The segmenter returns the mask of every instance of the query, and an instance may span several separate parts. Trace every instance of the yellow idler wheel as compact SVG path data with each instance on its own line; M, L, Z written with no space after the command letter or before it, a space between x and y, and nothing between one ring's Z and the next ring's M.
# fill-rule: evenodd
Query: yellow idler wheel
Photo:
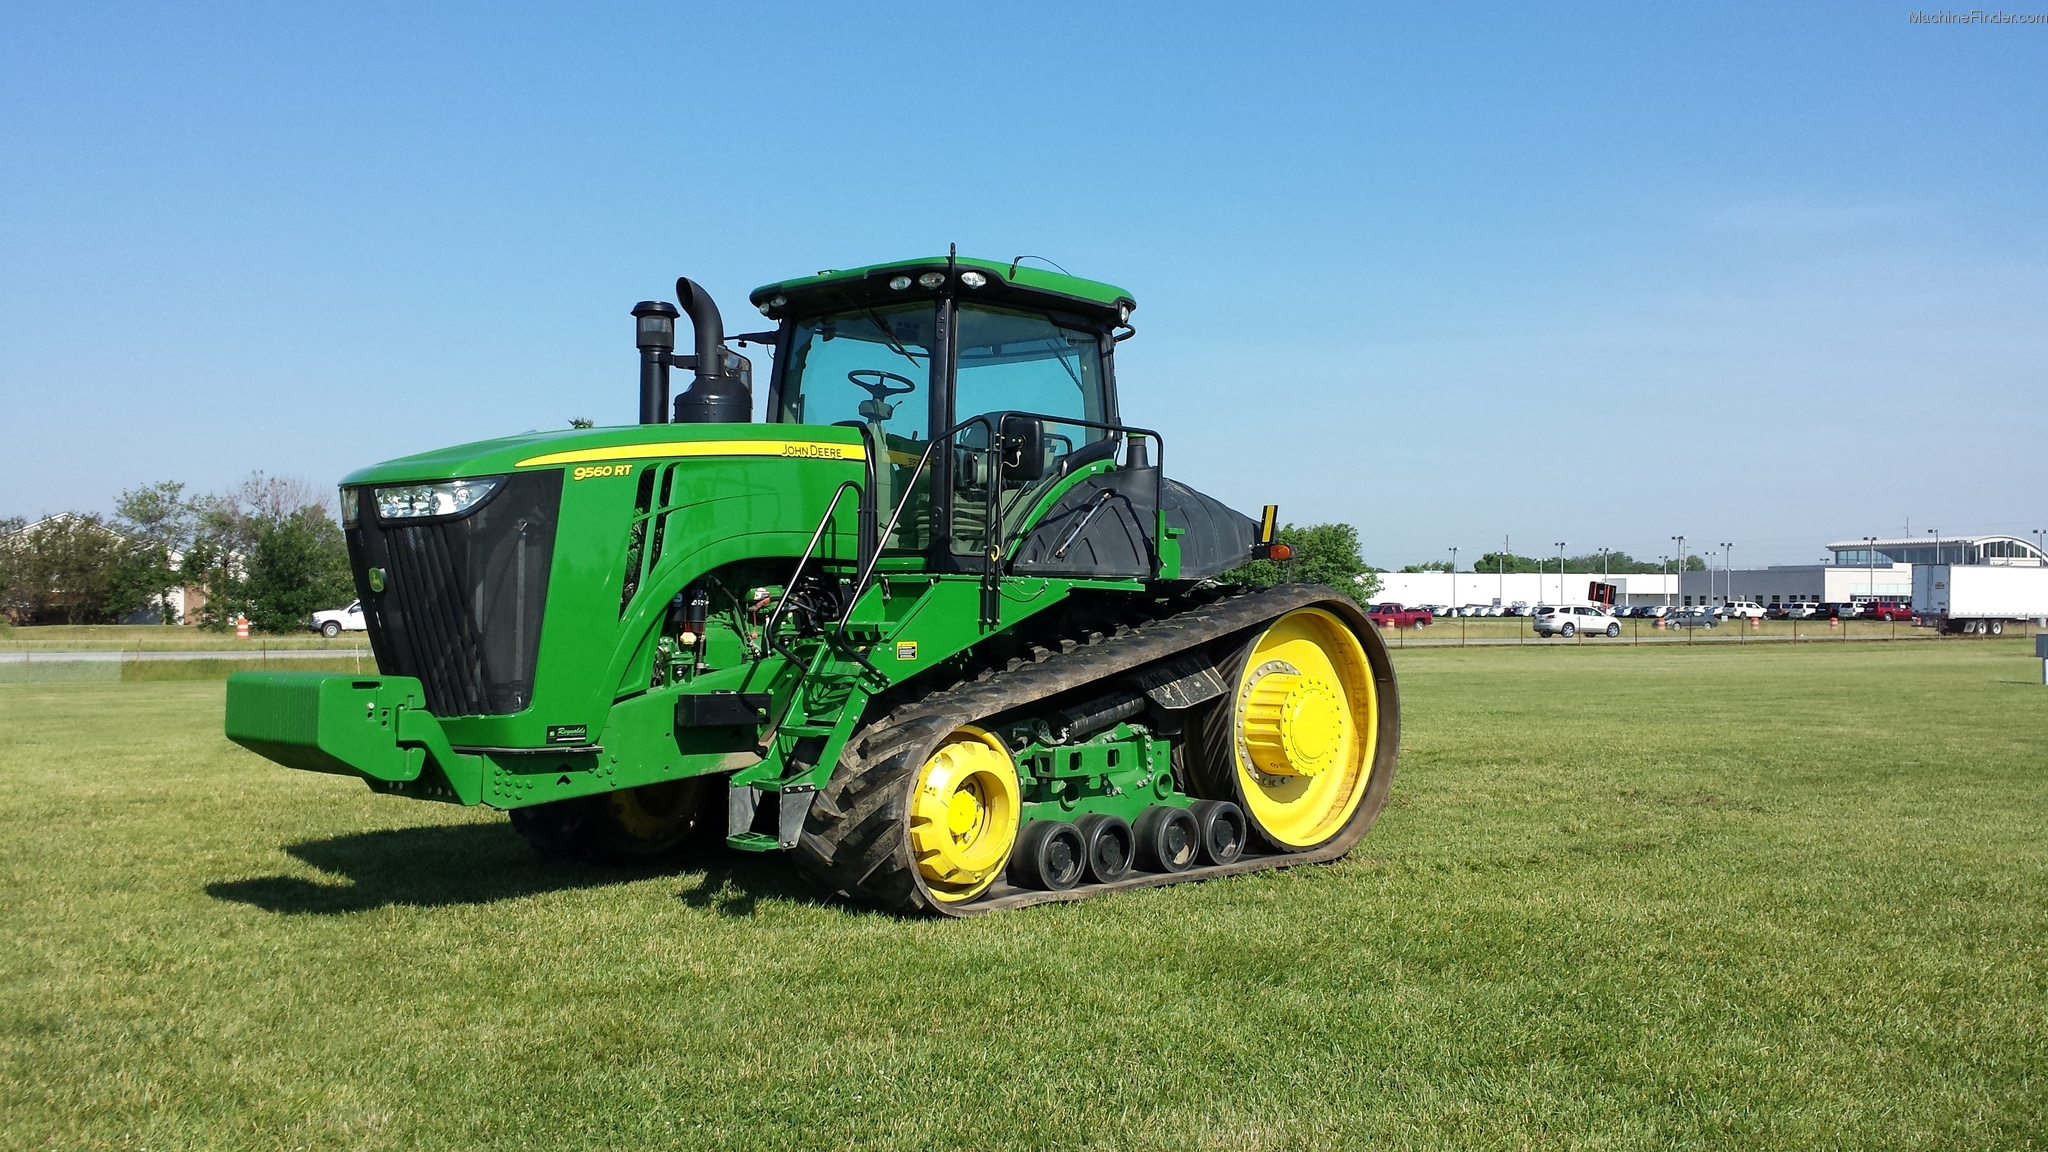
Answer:
M920 768L912 794L908 832L911 851L919 873L932 896L943 903L961 903L982 894L1000 875L1008 861L1017 836L1021 805L1020 789L1012 757L998 739L976 728L962 728L947 738Z
M1231 697L1219 703L1209 725L1219 737L1228 720L1228 747L1209 750L1210 757L1227 756L1241 802L1260 833L1284 849L1310 849L1332 839L1352 820L1371 783L1380 720L1378 694L1367 654L1358 636L1340 618L1321 608L1302 608L1277 619L1250 646Z

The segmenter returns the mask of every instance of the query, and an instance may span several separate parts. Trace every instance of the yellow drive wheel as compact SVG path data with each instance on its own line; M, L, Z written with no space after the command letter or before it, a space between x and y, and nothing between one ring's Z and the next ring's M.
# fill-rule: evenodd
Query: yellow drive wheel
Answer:
M1369 658L1357 634L1333 613L1319 608L1300 608L1274 621L1248 648L1231 696L1220 701L1208 716L1209 746L1198 753L1209 761L1207 792L1233 792L1262 836L1283 849L1310 849L1331 840L1348 826L1371 786L1380 724L1378 693Z
M585 831L594 856L620 863L652 863L679 852L704 821L706 796L711 792L702 776L621 790L591 798L591 811Z
M910 803L909 842L921 878L935 899L951 904L970 900L984 892L1004 870L1016 839L1022 800L1013 760L1000 740L976 728L962 728L950 735L923 764L916 777Z

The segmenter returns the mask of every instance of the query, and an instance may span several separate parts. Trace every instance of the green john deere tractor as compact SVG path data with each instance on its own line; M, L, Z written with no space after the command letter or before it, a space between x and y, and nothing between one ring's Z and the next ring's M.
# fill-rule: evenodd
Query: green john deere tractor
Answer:
M1396 762L1399 723L1395 681L1381 637L1347 597L1312 585L1233 593L1209 579L1258 557L1284 558L1270 506L1257 522L1163 475L1160 434L1123 422L1112 364L1135 301L1111 285L1016 265L947 256L816 274L759 288L751 300L776 326L732 341L774 348L764 423L752 423L752 364L727 344L718 310L700 286L679 279L678 301L639 304L640 425L517 435L394 460L348 476L340 488L345 532L379 674L243 673L228 682L227 736L286 766L360 777L380 793L507 809L514 827L540 849L613 862L655 861L714 847L783 854L827 890L888 907L955 915L1343 856L1383 806ZM688 315L695 350L675 353L676 320ZM670 410L670 370L694 373Z

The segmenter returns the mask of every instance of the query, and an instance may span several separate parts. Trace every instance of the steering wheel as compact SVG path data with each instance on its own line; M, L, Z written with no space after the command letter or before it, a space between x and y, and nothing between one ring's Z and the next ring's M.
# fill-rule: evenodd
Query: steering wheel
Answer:
M891 396L906 394L916 389L915 382L908 378L891 372L870 369L847 372L849 382L867 391L875 401L880 402ZM889 387L891 381L902 384L900 388Z

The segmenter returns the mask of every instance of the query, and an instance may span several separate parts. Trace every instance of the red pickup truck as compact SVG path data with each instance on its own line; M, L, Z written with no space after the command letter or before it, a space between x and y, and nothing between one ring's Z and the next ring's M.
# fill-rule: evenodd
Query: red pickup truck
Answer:
M1404 608L1400 603L1384 602L1372 605L1367 610L1368 617L1382 629L1411 627L1420 629L1432 622L1432 615L1428 610Z

